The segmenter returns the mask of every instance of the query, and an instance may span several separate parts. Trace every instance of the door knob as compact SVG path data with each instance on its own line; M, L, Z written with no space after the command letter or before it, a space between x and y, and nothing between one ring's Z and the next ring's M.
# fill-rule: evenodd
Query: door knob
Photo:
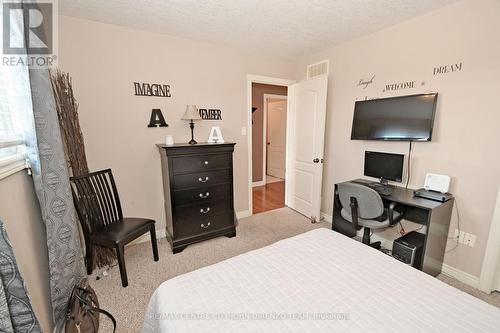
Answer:
M319 161L319 158L315 158L314 160L313 158L313 163L319 163L320 159Z

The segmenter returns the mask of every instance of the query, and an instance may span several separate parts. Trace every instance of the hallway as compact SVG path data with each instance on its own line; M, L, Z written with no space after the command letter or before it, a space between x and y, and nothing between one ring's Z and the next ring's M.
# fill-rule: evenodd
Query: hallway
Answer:
M253 214L255 214L276 209L281 208L285 206L285 181L279 181L275 182L269 183L263 186L253 187Z

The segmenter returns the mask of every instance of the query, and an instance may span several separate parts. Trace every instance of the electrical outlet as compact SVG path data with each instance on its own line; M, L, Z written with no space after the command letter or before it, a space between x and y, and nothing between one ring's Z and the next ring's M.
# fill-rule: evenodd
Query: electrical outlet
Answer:
M461 230L459 233L458 242L462 244L464 244L464 241L466 233L465 232Z
M477 236L473 234L468 233L462 230L455 229L454 236L453 236L458 242L458 243L466 245L470 247L474 247L476 239Z
M464 238L464 244L470 247L474 247L475 242L476 238L476 235L471 234L467 232Z
M469 246L472 247L474 247L476 239L476 235L471 235Z

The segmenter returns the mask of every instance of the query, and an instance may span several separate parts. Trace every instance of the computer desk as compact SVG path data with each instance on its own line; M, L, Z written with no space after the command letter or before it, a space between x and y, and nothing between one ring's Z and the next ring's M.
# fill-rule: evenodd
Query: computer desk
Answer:
M384 205L388 205L393 202L400 204L395 209L400 210L404 213L404 219L419 224L426 226L424 248L422 254L423 258L421 267L416 267L432 276L436 276L441 273L444 255L448 238L449 227L451 219L454 200L453 198L445 202L440 202L417 197L413 195L414 190L392 185L390 185L392 193L386 196L381 195ZM351 223L343 219L340 213L342 207L338 195L338 184L335 184L334 199L334 207L332 217L332 229L351 237L356 236L356 231ZM372 181L361 179L349 181L361 184L372 183Z

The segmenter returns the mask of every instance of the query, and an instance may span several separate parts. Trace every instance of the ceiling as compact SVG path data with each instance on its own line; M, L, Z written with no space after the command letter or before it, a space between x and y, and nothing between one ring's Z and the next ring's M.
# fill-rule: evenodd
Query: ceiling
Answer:
M256 51L262 53L291 59L319 51L331 46L387 27L434 10L458 0L211 0L59 0L59 11L64 15L106 23L124 26L197 40L211 42Z

